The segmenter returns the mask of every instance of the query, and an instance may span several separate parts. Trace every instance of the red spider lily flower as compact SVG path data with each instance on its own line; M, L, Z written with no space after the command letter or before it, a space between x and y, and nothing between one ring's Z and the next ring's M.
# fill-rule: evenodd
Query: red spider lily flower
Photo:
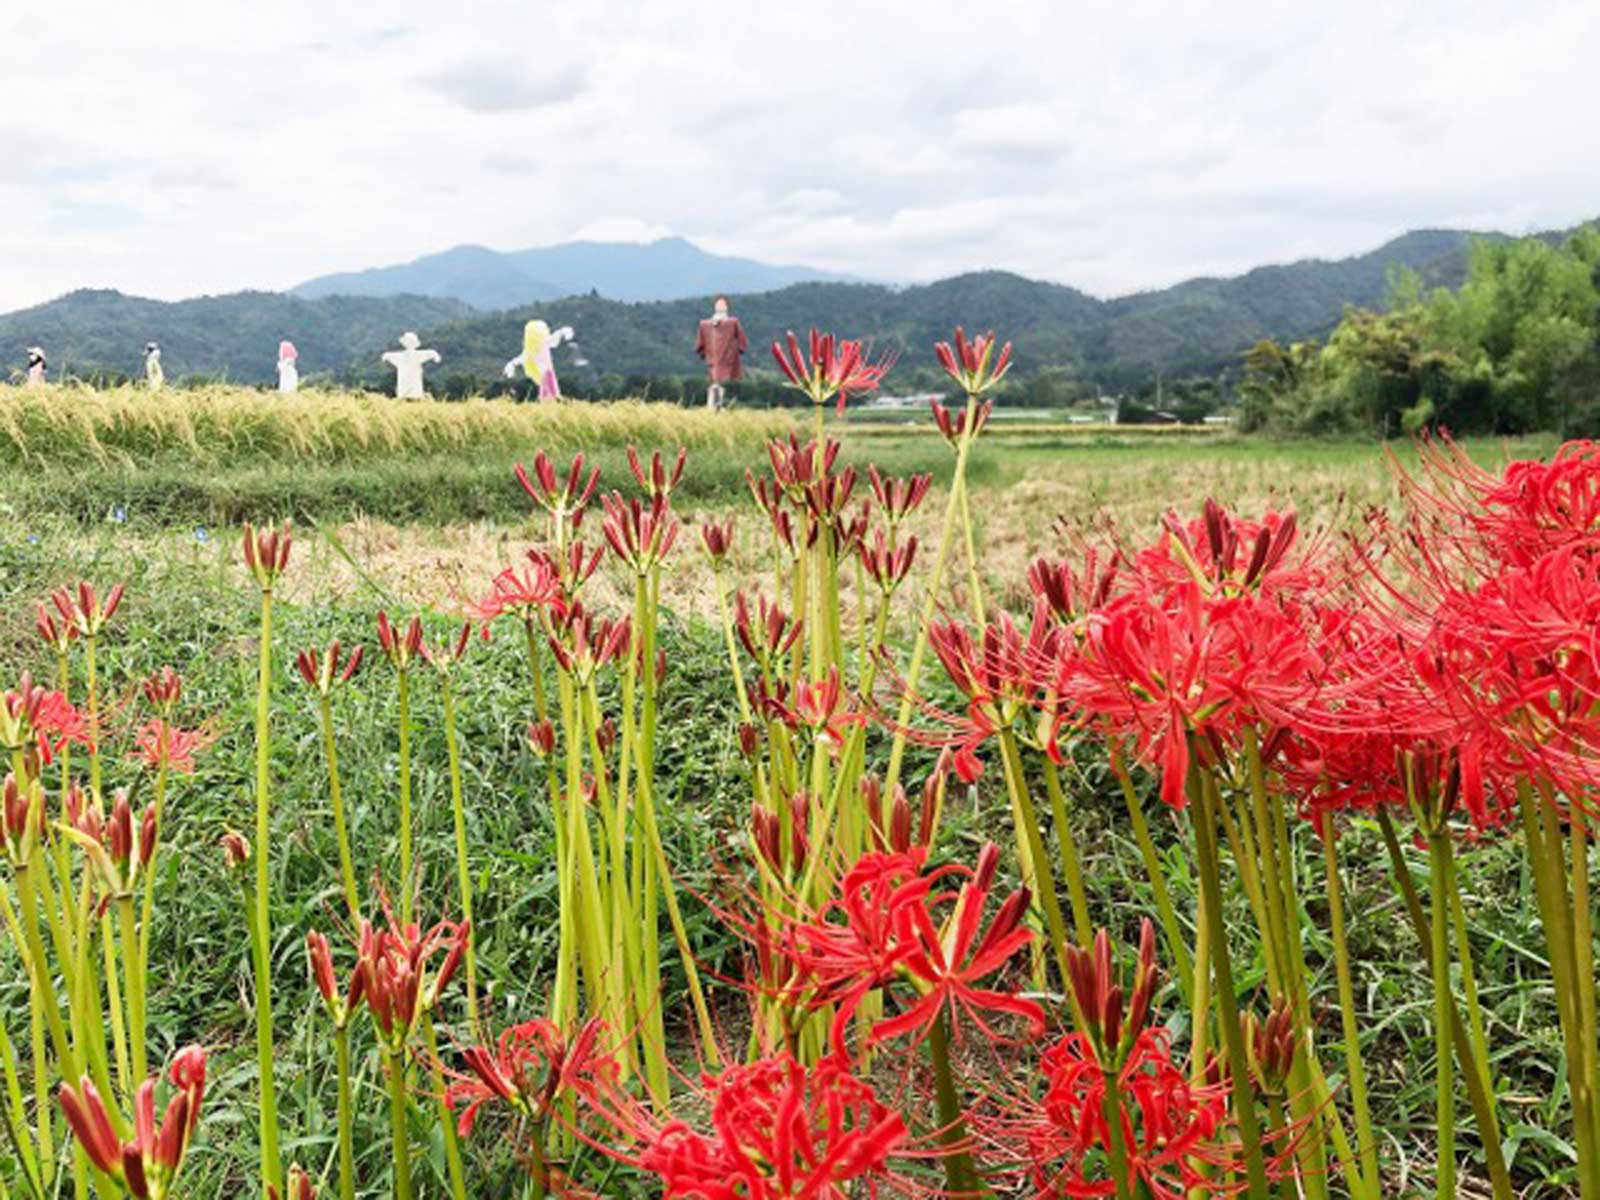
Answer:
M323 697L329 696L335 684L348 682L360 667L364 657L364 645L358 644L345 658L340 641L336 638L331 641L325 651L312 648L299 651L296 658L296 668L305 683Z
M880 783L875 776L865 776L861 782L862 802L868 818L867 835L872 848L883 853L906 854L914 847L926 848L930 845L941 798L948 758L942 756L938 767L924 783L915 820L911 804L903 784L896 782L892 796L885 806Z
M80 632L76 622L65 618L57 620L42 603L37 606L36 617L36 629L41 639L59 655L67 653L71 642L79 636Z
M251 854L250 842L243 835L233 831L228 831L218 839L218 843L223 852L225 865L230 872L237 873L243 878L242 869L249 861Z
M109 1111L88 1076L82 1077L77 1088L63 1083L58 1097L68 1124L91 1162L122 1185L137 1200L161 1200L171 1194L198 1119L205 1088L206 1053L198 1046L188 1046L176 1055L170 1068L170 1081L175 1089L158 1127L155 1110L156 1078L146 1079L135 1096L134 1137L120 1144Z
M358 970L364 973L364 996L375 1027L390 1054L400 1054L419 1019L434 1008L458 967L467 945L468 925L441 921L425 932L415 923L400 925L387 910L387 928L377 929L363 920L358 938ZM445 958L430 975L431 960L442 952Z
M734 518L730 516L723 522L706 519L699 526L700 537L708 560L714 571L720 571L734 547Z
M598 484L600 473L599 467L593 468L585 481L583 473L584 457L581 452L575 454L565 481L558 480L556 470L545 453L541 450L535 457L532 476L520 462L515 467L515 476L527 494L538 503L558 522L569 522L574 531L580 526L583 514Z
M766 670L790 651L802 631L803 621L797 618L792 621L776 603L769 602L765 596L758 595L756 599L756 612L752 614L743 592L735 595L734 625L739 641L750 655Z
M974 406L971 412L960 410L954 415L941 401L930 399L930 409L939 432L952 449L958 448L962 441L975 441L986 426L992 413L993 401L985 401Z
M896 939L912 947L899 966L921 997L897 1016L876 1022L868 1038L874 1043L911 1033L919 1040L947 1009L952 1019L964 1011L988 1038L999 1040L982 1015L993 1012L1023 1018L1036 1037L1044 1031L1044 1013L1038 1004L1011 993L979 986L1033 940L1033 933L1022 924L1031 898L1027 888L1019 888L1005 899L980 937L981 922L998 861L998 848L991 842L980 853L977 867L968 874L955 898L953 909L940 925L934 921L933 903L902 903L896 910Z
M289 560L292 541L290 526L286 521L280 529L258 529L248 522L243 527L243 555L245 563L263 590L270 590L285 571Z
M841 415L849 396L862 395L877 389L893 364L893 355L887 355L876 363L868 360L862 342L837 338L814 329L810 332L808 353L803 352L798 339L791 330L783 342L773 341L771 352L788 384L819 406L836 397Z
M845 692L837 667L832 667L823 679L815 682L802 680L794 687L792 710L799 723L808 727L819 742L829 744L836 752L844 747L846 730L865 724L864 714L852 710L849 697Z
M825 472L814 479L800 491L800 495L811 518L817 522L829 522L843 513L849 504L857 477L857 472L853 466L848 466L839 472Z
M195 770L195 755L209 747L215 740L216 734L206 729L187 730L172 725L163 718L144 723L135 733L135 746L129 753L129 758L156 769L164 766L174 772L191 775Z
M460 1137L470 1136L480 1107L493 1100L504 1104L520 1115L542 1122L554 1112L557 1101L566 1095L592 1096L598 1087L613 1087L620 1072L616 1061L601 1045L606 1028L604 1021L593 1017L568 1038L555 1023L541 1017L506 1028L496 1042L466 1047L461 1053L470 1074L453 1072L443 1098L450 1109L459 1112L457 1130Z
M962 624L954 621L929 625L929 642L954 685L969 699L965 719L944 718L956 727L954 767L964 783L974 782L983 772L975 751L995 732L1012 727L1030 709L1043 678L1047 680L1059 657L1060 631L1050 620L1044 603L1037 602L1025 637L1008 613L1000 613L985 626L977 642ZM1045 749L1055 755L1053 736L1045 743Z
M865 543L865 539L870 523L869 504L864 500L855 517L850 519L841 514L833 519L831 526L834 551L841 561L858 554Z
M994 356L995 338L993 330L969 340L962 327L957 325L954 336L954 346L945 342L936 343L935 351L941 366L968 396L976 396L995 387L1010 370L1012 356L1012 344L1008 341L1000 350L998 356Z
M664 561L676 541L680 528L664 494L658 494L647 503L638 500L626 501L616 492L602 498L605 515L602 528L605 538L617 558L640 574L646 574Z
M474 626L472 620L464 620L454 639L437 644L424 640L418 647L419 656L443 676L448 676L451 670L464 656L471 639Z
M494 576L488 593L472 606L472 615L483 623L486 634L489 623L510 612L521 618L525 624L532 623L539 613L562 598L562 581L558 564L548 556L539 551L528 551L529 565L521 569L508 567Z
M24 671L15 688L0 695L0 747L16 752L33 748L47 765L58 751L69 742L91 746L87 722L81 713L69 703L65 695L34 684L30 673Z
M704 1132L679 1119L662 1120L616 1088L590 1102L594 1112L617 1133L596 1147L661 1179L662 1200L843 1200L897 1186L889 1164L910 1140L903 1116L880 1101L869 1083L853 1076L847 1063L830 1057L808 1068L787 1052L702 1075L700 1086L710 1115Z
M647 469L634 447L630 444L626 451L629 467L636 481L650 498L669 497L682 478L686 462L687 449L680 446L672 467L668 469L659 450L653 452Z
M51 594L50 599L65 624L75 629L78 636L95 637L117 611L124 596L124 586L121 582L113 586L102 601L97 598L94 587L86 581L80 581L75 589L59 588Z
M14 774L8 773L0 787L0 833L3 837L7 856L14 867L28 864L44 833L45 813L44 795L40 781L36 778L20 783Z
M1120 1105L1115 1118L1120 1122L1129 1183L1156 1200L1183 1200L1194 1188L1216 1191L1219 1177L1242 1169L1243 1149L1228 1127L1228 1092L1226 1082L1194 1084L1172 1058L1165 1029L1147 1029L1137 1037L1116 1075ZM1117 1183L1111 1178L1112 1142L1105 1102L1107 1072L1086 1035L1074 1032L1049 1048L1040 1062L1047 1088L1031 1113L1018 1124L1025 1137L1032 1181L1040 1197L1089 1197L1114 1195ZM1274 1175L1284 1169L1281 1158L1274 1162Z
M870 545L863 538L858 551L860 559L868 574L886 597L892 594L906 578L915 560L918 543L916 536L909 536L898 545L890 545L881 530L874 530L874 536Z
M169 666L163 666L160 671L151 675L142 681L142 689L148 704L169 715L181 698L183 687L183 678Z
M868 464L867 473L873 494L891 527L897 525L919 507L930 489L932 478L931 473L921 473L902 478L881 475L875 465Z
M397 630L384 611L380 610L376 616L377 635L380 648L397 670L404 671L408 669L421 652L424 639L424 632L420 617L413 615L403 630Z

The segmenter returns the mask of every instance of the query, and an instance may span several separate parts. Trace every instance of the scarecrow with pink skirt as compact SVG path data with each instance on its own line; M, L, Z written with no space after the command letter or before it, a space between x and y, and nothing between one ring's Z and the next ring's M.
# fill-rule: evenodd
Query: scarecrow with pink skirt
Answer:
M569 326L563 326L552 332L545 321L534 318L525 324L523 352L507 362L504 368L504 376L509 379L514 378L519 365L530 381L537 381L538 397L542 402L560 398L560 389L551 352L558 346L574 338L574 330Z

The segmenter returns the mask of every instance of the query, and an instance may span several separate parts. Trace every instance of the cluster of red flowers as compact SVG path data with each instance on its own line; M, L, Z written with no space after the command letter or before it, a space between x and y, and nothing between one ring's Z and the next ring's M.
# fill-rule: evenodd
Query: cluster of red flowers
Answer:
M135 1098L134 1137L120 1143L110 1113L91 1079L85 1075L77 1085L62 1084L59 1099L68 1124L92 1163L124 1187L137 1200L166 1197L180 1169L199 1117L206 1084L206 1053L201 1047L192 1044L177 1053L168 1070L173 1093L158 1127L155 1109L156 1078L143 1081Z

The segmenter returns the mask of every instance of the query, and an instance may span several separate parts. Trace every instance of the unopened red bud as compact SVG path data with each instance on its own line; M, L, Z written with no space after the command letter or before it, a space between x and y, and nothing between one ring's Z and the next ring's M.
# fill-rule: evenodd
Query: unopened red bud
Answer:
M251 853L250 845L243 835L236 832L229 831L218 840L223 851L226 865L232 871L240 870L249 860Z
M309 931L306 936L307 953L313 982L327 1003L332 1005L338 996L330 948L326 939L319 931Z
M141 867L147 867L153 857L158 835L156 806L152 803L146 807L141 823L139 842L139 862Z
M530 746L537 755L544 758L553 752L555 744L555 730L551 721L547 719L543 721L530 723L527 730L527 736Z
M760 746L760 734L758 728L752 723L743 721L738 728L738 736L740 751L747 759L754 759L759 752Z

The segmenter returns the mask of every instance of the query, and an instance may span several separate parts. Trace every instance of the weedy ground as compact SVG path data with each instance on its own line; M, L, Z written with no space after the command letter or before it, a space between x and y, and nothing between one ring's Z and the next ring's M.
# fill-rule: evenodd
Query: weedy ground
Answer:
M193 1038L217 1048L215 1096L186 1173L188 1195L245 1195L254 1159L249 963L241 906L214 845L222 832L250 822L255 599L239 572L237 519L293 516L299 525L295 560L283 592L274 701L275 969L285 1152L322 1168L334 1151L332 1077L300 938L306 928L333 925L338 873L313 704L290 668L293 649L328 641L371 642L375 610L420 611L441 634L499 567L517 559L532 529L509 466L537 442L507 441L333 454L260 449L203 463L172 450L104 461L52 451L47 464L0 453L0 679L52 667L32 628L33 605L52 587L81 578L127 582L129 599L106 642L105 676L114 697L131 698L137 680L164 662L184 672L186 723L208 723L217 741L172 792L152 960L169 966L152 999L153 1060ZM1103 512L1143 534L1169 506L1190 514L1210 495L1249 511L1295 504L1306 526L1336 528L1395 495L1383 450L1369 444L999 433L983 442L972 478L986 576L995 583L1020 581L1026 561ZM474 645L458 682L482 979L493 982L491 1020L517 1019L542 1006L556 941L552 833L524 733L531 709L524 660L513 644ZM697 539L687 531L665 597L668 671L661 722L662 823L705 970L738 977L737 949L708 909L745 855L735 708ZM1515 851L1488 844L1465 854L1463 885L1515 1176L1531 1195L1563 1195L1573 1151L1548 1132L1562 1108L1560 1045L1530 882ZM1351 935L1376 1125L1385 1132L1393 1195L1417 1194L1431 1178L1432 1060L1426 956L1398 911L1376 831L1357 822L1348 836ZM742 470L760 461L760 437L787 427L781 413L709 433L697 413L680 427L654 414L596 438L596 461L620 485L623 443L692 446L680 510L738 511L753 546L755 514L743 495ZM389 863L395 764L393 688L358 677L338 706L347 805L362 869ZM1110 783L1089 765L1071 776L1094 911L1121 915L1128 934L1150 904L1144 874ZM415 755L419 863L431 864L418 914L434 919L453 892L449 801L435 693L419 686ZM897 472L945 468L948 454L930 434L845 432L846 456ZM368 1179L385 1177L382 1084L366 1054L356 1140ZM959 802L966 835L1010 844L1004 800L989 778ZM0 1015L25 1012L24 989L10 949L0 949ZM1195 890L1179 839L1159 830L1181 913ZM486 1178L513 1178L491 1128L470 1143ZM1338 1036L1332 970L1312 981L1326 1039ZM1472 446L1486 461L1549 449L1535 443ZM666 978L666 1011L684 1011L681 975ZM1237 968L1245 987L1261 980L1262 964L1246 960ZM548 445L589 445L552 423ZM1308 937L1326 925L1308 900ZM1318 895L1311 855L1302 896ZM1312 962L1329 962L1328 947L1312 944ZM723 1011L732 1038L741 1014Z

